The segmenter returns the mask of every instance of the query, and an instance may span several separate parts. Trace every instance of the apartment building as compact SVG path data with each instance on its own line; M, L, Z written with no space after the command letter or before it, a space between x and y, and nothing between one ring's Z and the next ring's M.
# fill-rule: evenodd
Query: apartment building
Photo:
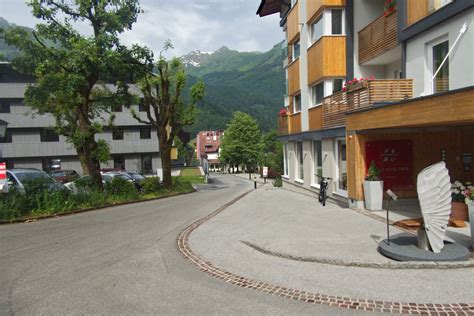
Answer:
M199 161L204 158L206 158L208 162L210 171L220 171L220 163L219 158L221 137L225 136L223 131L202 131L197 134L196 139L196 156Z
M279 138L284 142L284 179L287 185L294 185L318 192L319 175L332 178L328 192L333 198L346 202L352 207L364 207L363 181L371 161L375 161L381 170L385 189L390 188L403 198L416 197L416 176L424 168L443 159L446 163L452 180L474 181L472 158L474 150L474 59L472 55L474 47L474 2L469 0L389 0L385 1L357 0L262 0L257 12L261 17L279 12L288 47L288 55L284 61L287 83L286 114L278 117Z
M34 83L33 79L13 71L9 63L0 63L0 118L8 123L8 128L5 137L0 140L1 159L6 162L8 168L21 168L25 167L41 169L47 171L54 169L73 169L82 174L82 168L78 159L76 151L72 145L66 142L64 136L56 134L52 128L55 124L54 118L50 115L32 115L31 109L23 103L25 91L28 85ZM111 145L111 159L106 163L102 164L102 168L117 168L151 174L161 167L156 130L151 127L137 122L125 108L118 108L115 113L115 128L98 134L96 139L104 139ZM134 105L135 111L145 119L146 115L143 109L138 105ZM108 114L104 114L104 119L108 120Z

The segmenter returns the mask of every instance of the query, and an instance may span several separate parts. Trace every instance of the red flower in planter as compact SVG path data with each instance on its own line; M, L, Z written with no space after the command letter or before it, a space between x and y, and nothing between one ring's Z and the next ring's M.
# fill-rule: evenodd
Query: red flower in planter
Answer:
M280 117L286 116L287 115L287 111L286 108L281 108L278 114Z

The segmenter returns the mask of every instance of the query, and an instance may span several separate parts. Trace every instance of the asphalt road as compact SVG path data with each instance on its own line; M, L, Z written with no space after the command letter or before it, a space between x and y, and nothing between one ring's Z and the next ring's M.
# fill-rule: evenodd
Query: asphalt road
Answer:
M183 258L176 248L176 236L189 224L213 211L253 187L253 183L233 176L212 175L213 183L201 186L196 193L161 200L104 209L75 215L29 223L0 226L0 315L29 314L63 315L68 314L268 314L295 314L354 315L355 311L344 310L312 305L265 294L231 285L203 273Z

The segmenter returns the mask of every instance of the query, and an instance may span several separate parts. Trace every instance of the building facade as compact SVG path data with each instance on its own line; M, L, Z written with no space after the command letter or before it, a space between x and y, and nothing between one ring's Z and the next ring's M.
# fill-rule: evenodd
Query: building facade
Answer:
M72 145L66 142L64 136L56 134L52 128L55 124L54 118L50 115L35 115L23 101L27 86L34 83L32 79L19 74L11 69L11 65L3 62L0 66L0 119L9 123L6 135L0 142L1 154L1 159L7 162L7 168L35 168L47 171L54 169L73 169L82 174L82 168L77 156L76 151ZM113 130L107 130L97 135L97 139L104 139L111 145L111 159L106 163L102 164L102 168L116 168L141 172L145 174L151 174L161 167L156 130L149 126L139 123L133 118L128 109L121 108L112 113L116 116ZM137 105L133 105L134 110L145 119L146 113ZM107 120L109 115L105 113L103 118Z
M225 136L223 131L202 131L197 134L196 141L196 157L200 162L202 158L206 158L208 162L210 171L220 171L220 163L219 158L221 137Z
M286 109L278 119L279 137L284 143L284 179L286 183L318 192L320 176L332 178L328 192L333 198L346 202L352 207L364 207L363 181L371 161L375 161L380 169L385 188L390 188L403 198L416 197L416 176L424 168L441 160L446 162L452 181L474 181L472 158L474 150L474 62L472 55L474 44L474 2L467 0L391 0L383 1L359 0L262 0L257 13L261 16L280 13L282 26L286 37L288 57L284 60L287 83Z

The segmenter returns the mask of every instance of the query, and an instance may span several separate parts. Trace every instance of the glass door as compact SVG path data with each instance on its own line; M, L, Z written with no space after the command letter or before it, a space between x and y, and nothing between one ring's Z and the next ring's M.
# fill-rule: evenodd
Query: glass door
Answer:
M346 142L345 138L336 139L336 146L337 168L337 174L336 193L342 196L346 197L348 196L347 191L347 167L346 146Z

